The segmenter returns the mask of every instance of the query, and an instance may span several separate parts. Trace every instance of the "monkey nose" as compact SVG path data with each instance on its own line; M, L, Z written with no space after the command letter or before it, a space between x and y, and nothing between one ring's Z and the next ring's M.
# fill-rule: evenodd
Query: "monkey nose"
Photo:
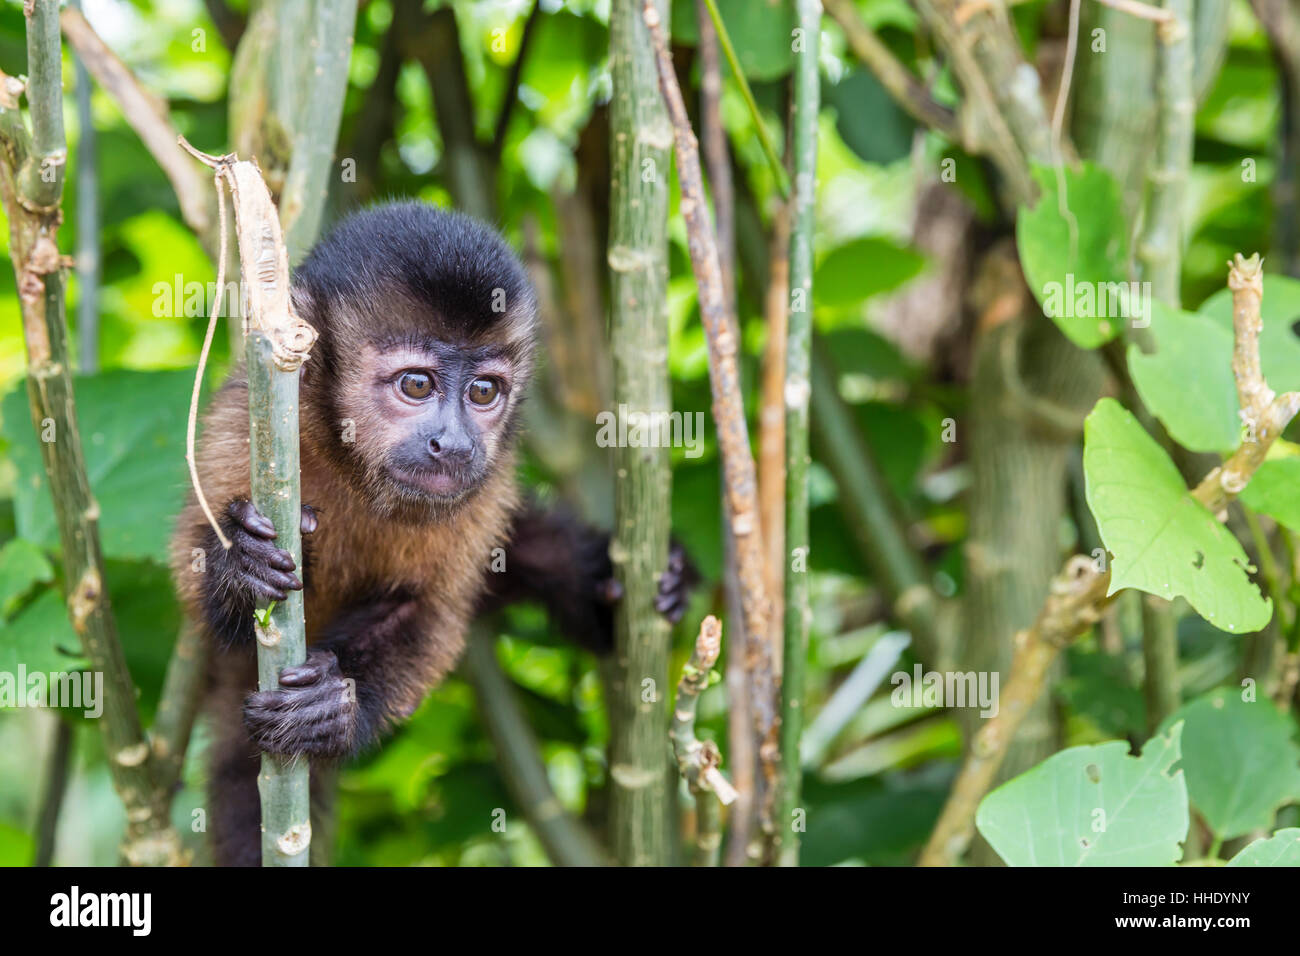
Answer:
M427 442L427 447L430 457L435 460L448 462L468 458L472 448L465 442L458 440L456 436L443 435L430 437Z

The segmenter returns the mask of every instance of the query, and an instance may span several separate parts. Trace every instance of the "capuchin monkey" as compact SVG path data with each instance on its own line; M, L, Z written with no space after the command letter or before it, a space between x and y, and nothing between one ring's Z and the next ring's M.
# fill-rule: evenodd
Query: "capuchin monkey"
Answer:
M232 547L224 549L192 496L179 517L172 543L174 576L184 607L211 642L209 825L217 865L260 864L259 752L334 761L355 754L409 715L458 660L472 616L516 600L538 598L569 637L597 652L612 647L612 604L621 597L608 554L609 538L561 514L544 514L521 502L515 479L519 411L533 366L536 303L519 261L496 233L467 217L413 201L382 205L348 218L315 248L294 274L291 293L296 310L320 335L299 379L303 569L276 543L277 529L251 504L247 379L239 364L207 409L196 457L201 484ZM304 664L282 669L277 690L257 692L253 609L258 601L283 601L295 589L304 589L308 653ZM659 584L656 608L674 622L681 617L696 576L676 546ZM488 573L497 547L505 547L504 572Z

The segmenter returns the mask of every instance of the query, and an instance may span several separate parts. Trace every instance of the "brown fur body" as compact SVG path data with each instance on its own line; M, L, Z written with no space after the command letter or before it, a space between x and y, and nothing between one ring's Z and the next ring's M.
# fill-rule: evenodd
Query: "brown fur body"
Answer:
M233 547L224 550L192 495L178 519L172 545L173 576L187 614L203 628L213 648L209 707L214 737L209 757L209 831L218 865L257 865L260 861L260 814L256 778L261 751L326 760L346 759L414 712L426 693L455 666L472 615L518 600L539 600L568 637L596 651L612 646L612 602L620 596L608 555L608 537L565 514L518 507L514 445L518 410L531 372L535 305L523 270L497 235L465 218L413 202L377 207L347 220L317 247L294 275L294 307L321 332L300 379L301 499L304 505L302 567L277 548L270 524L251 507L247 383L239 366L214 398L204 418L196 462L204 492ZM258 691L252 617L255 600L302 586L309 651L305 664L282 670L278 689ZM662 576L656 607L673 621L680 618L695 577L678 548ZM469 402L473 389L486 375L501 385L491 407ZM431 395L400 395L413 368L437 384Z

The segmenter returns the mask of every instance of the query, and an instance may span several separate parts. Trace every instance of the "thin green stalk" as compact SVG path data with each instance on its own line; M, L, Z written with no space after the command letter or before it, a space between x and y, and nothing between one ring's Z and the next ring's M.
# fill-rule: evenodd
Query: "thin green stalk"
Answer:
M794 75L792 157L795 185L789 251L789 302L784 393L786 397L786 475L784 607L785 620L781 696L781 798L775 842L781 866L798 866L802 769L799 744L803 724L804 676L810 615L807 567L809 546L808 499L809 447L809 411L813 298L813 247L815 227L816 171L820 76L816 43L808 43L796 55ZM806 38L820 35L821 4L816 0L796 0L798 27Z
M313 32L307 47L311 52L310 62L301 64L299 81L305 84L304 102L296 115L297 127L294 132L292 159L280 198L279 211L291 264L299 262L316 240L329 190L330 175L344 102L356 15L357 0L313 0L309 16Z
M745 653L750 676L761 781L757 782L759 814L765 832L773 832L779 771L779 695L769 637L772 605L768 597L756 470L739 382L738 344L730 332L718 254L705 200L697 143L673 67L659 11L651 0L646 0L642 14L651 35L659 84L671 119L682 211L707 345L713 413L726 488L727 519L733 536L746 639Z
M45 768L45 777L40 799L38 820L36 826L36 850L33 865L37 867L47 867L52 864L56 841L59 816L64 798L73 754L74 725L56 712L54 716L55 725L52 744Z
M1194 115L1192 15L1192 0L1165 0L1163 7L1174 19L1159 26L1156 71L1157 101L1157 133L1154 161L1149 173L1149 194L1143 233L1138 244L1137 257L1144 279L1150 282L1156 299L1175 307L1179 306L1182 251L1185 237L1182 216L1186 186L1192 160ZM1143 655L1146 664L1145 689L1151 720L1159 719L1165 712L1177 706L1179 699L1177 633L1169 614L1144 601Z
M545 766L540 757L540 747L495 656L496 636L476 627L469 637L460 668L473 686L481 715L494 747L505 784L526 817L552 863L557 866L603 866L609 863L603 850L588 830L565 810L551 787Z
M18 107L19 81L0 73L0 196L10 225L9 253L14 265L27 357L29 405L50 486L60 537L68 614L91 670L103 673L105 709L100 725L114 786L126 806L128 825L120 852L130 864L156 865L180 862L184 853L167 817L166 800L154 785L152 765L135 704L135 690L123 656L108 596L98 532L99 507L90 489L78 427L70 370L62 260L57 243L66 148L62 115L61 58L57 0L36 0L29 8L27 39L29 80L27 92L33 130L28 131Z
M277 531L277 545L288 551L299 568L302 564L299 470L298 374L277 369L271 341L262 331L250 330L246 342L253 503L261 514L270 519ZM262 808L262 866L307 866L309 861L310 825L308 762L263 753L258 785ZM287 599L271 607L267 624L257 626L258 688L262 691L278 691L280 670L304 662L306 649L302 591L290 591Z
M658 577L667 564L671 502L671 472L668 448L616 448L615 529L610 551L616 575L625 592L615 612L616 662L609 691L611 784L610 843L618 860L625 865L666 865L669 859L666 689L671 638L668 624L654 609ZM608 257L611 288L611 339L617 404L637 413L656 415L668 412L671 400L667 363L668 323L666 306L668 181L672 132L658 85L649 35L642 19L641 0L615 0L611 13L611 219ZM658 10L666 19L669 4L660 0Z
M195 719L202 701L209 647L200 629L188 621L182 624L167 668L156 714L149 736L156 767L157 787L169 793L179 780Z
M79 351L78 362L81 373L92 373L98 370L99 328L98 300L100 279L98 172L95 130L92 113L90 76L81 58L75 59L76 95L78 133L76 183L77 187L76 259L78 283L77 321ZM72 0L71 7L80 10L80 0Z
M775 149L726 28L716 4L716 0L703 0L718 36L719 42L750 113L756 134L772 171L782 198L790 198L790 188L786 171ZM809 48L815 64L818 54L820 19L818 16L818 32L810 33L805 29L801 37L805 50ZM802 13L799 27L803 28Z
M703 621L690 659L684 667L680 681L669 735L680 772L696 801L696 827L693 863L698 866L717 866L721 841L719 803L732 804L736 798L736 792L719 770L720 753L714 741L698 739L694 730L700 695L712 684L715 676L713 669L721 649L721 622L710 614Z

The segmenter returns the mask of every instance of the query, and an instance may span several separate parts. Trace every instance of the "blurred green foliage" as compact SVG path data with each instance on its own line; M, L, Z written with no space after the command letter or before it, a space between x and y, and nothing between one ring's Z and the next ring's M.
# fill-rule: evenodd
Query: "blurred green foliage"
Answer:
M93 91L101 224L100 373L76 381L81 428L101 518L111 597L145 721L151 719L180 617L163 564L170 523L186 488L183 446L189 387L206 320L204 298L192 302L187 289L215 281L214 268L181 220L171 187L109 97ZM911 155L955 159L959 187L986 219L995 209L984 173L974 159L916 128L847 51L840 31L828 21L824 37L815 320L835 361L841 391L880 464L886 483L915 528L945 594L960 588L964 466L940 437L944 421L964 410L965 384L918 364L870 327L887 295L933 267L910 240L917 191ZM454 676L436 689L394 738L341 773L335 862L352 865L543 864L545 855L506 792L469 685ZM805 864L891 864L911 860L939 811L960 745L955 724L943 713L890 707L886 685L837 733L806 779ZM526 222L536 223L540 256L555 272L565 243L555 197L579 189L583 174L601 175L584 140L606 140L608 0L543 0L495 177L501 230L522 248ZM76 668L78 647L63 612L56 542L22 381L24 355L12 272L0 273L0 670ZM1269 232L1271 163L1259 157L1254 181L1241 177L1242 159L1266 156L1277 135L1277 79L1261 33L1238 5L1225 69L1198 119L1191 236L1183 299L1193 306L1222 286L1222 261ZM499 656L542 748L551 782L566 808L602 826L606 728L598 661L559 640L537 608L519 608L503 618ZM373 151L377 163L364 195L356 184L334 183L327 221L375 198L409 195L451 204L429 77L415 61L401 63L391 94L395 118L379 143L362 142L381 70L397 0L368 0L359 15L338 157ZM88 11L97 30L152 91L169 100L174 124L197 148L227 149L226 85L232 59L201 0L103 0ZM810 719L880 637L861 626L879 612L867 567L838 509L838 492L828 472L814 461L812 480L813 623L807 698ZM490 142L531 4L525 0L454 0L477 133ZM679 673L698 617L720 604L719 468L710 427L703 457L674 459L673 527L707 579L678 633L672 668ZM76 728L75 765L59 832L58 863L111 864L122 818L93 725L68 713ZM1073 649L1060 698L1072 744L1139 733L1144 719L1131 676L1089 639ZM30 860L49 718L18 708L0 714L0 865ZM783 142L790 54L788 5L774 0L718 0L775 142ZM688 412L710 408L704 339L674 190L669 284L674 407ZM734 81L726 80L722 113L735 157L739 195L758 225L769 221L775 186ZM753 410L766 331L761 279L742 226L739 309ZM909 64L918 56L914 14L903 0L860 0L862 15ZM204 729L198 727L173 817L200 854ZM1214 686L1234 665L1185 620L1184 655L1196 690ZM14 76L26 72L21 6L0 6L0 67ZM694 0L673 0L673 36L687 80L696 82ZM700 732L725 743L727 722L722 687L713 687L700 703ZM71 172L81 164L70 58L64 61ZM1035 44L1045 2L1034 0L1014 7L1024 42ZM61 243L70 253L82 198L68 175ZM544 493L566 482L532 457L522 471ZM230 359L226 337L218 335L208 381L215 384ZM70 270L69 321L82 291ZM245 0L226 5L243 16Z

